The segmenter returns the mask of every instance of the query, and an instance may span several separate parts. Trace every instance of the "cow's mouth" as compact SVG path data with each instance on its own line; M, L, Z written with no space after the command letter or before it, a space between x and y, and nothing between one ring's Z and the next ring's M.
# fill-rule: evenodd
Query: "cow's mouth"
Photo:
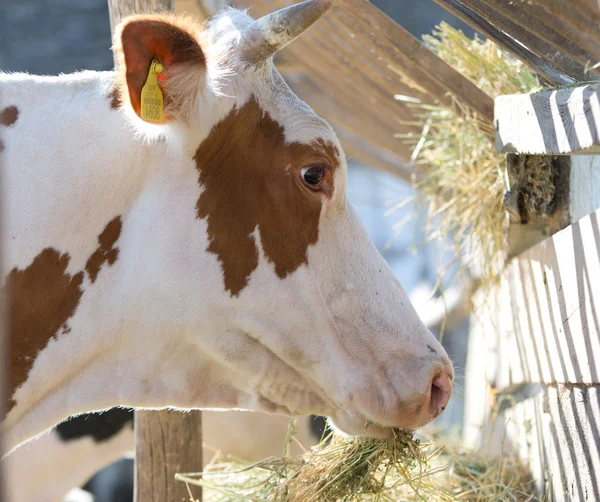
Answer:
M371 437L385 439L392 437L394 428L378 424L370 420L361 413L357 411L352 412L342 411L330 418L330 423L337 431L347 435L363 437Z

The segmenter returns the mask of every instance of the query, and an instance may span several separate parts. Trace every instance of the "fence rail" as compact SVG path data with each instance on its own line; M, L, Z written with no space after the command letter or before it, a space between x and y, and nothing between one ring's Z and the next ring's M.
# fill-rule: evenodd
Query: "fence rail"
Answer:
M600 80L600 29L600 7L596 0L516 0L509 2L505 0L433 0L437 3L481 33L512 53L530 67L547 82L562 85L579 81Z

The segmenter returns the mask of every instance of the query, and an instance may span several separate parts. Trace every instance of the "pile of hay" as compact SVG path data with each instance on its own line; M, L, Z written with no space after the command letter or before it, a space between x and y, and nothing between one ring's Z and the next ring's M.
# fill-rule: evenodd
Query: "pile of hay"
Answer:
M502 202L505 191L505 157L495 152L493 124L483 122L466 104L454 99L451 106L434 106L415 104L415 112L422 134L396 135L414 147L412 162L422 166L422 176L414 179L414 184L419 201L428 206L428 219L425 230L428 241L437 240L447 245L467 269L480 278L481 285L485 287L495 284L504 267L505 240L508 224ZM446 24L441 24L433 35L424 37L425 43L441 58L493 98L502 94L526 93L534 90L538 84L536 76L519 61L490 41L473 40Z
M211 462L204 473L178 474L177 479L190 485L203 486L203 500L212 502L270 501L277 502L395 501L419 500L437 502L470 501L484 502L541 500L534 495L532 481L526 470L514 458L506 456L492 460L470 453L447 447L439 447L432 443L423 443L406 433L398 432L394 438L387 440L352 438L334 435L301 457L269 458L251 465L229 462Z

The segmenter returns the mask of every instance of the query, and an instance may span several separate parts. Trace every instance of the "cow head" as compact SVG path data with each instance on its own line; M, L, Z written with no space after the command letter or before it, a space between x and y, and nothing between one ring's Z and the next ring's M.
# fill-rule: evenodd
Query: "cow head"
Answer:
M334 131L289 89L273 65L272 56L306 30L328 10L333 0L308 0L255 21L242 11L228 9L201 28L178 18L151 16L127 18L116 32L116 50L120 56L121 98L130 112L140 115L141 92L153 59L163 66L157 80L164 96L164 125L152 126L168 136L177 137L194 173L194 201L183 208L178 218L194 217L193 229L179 229L178 246L173 246L161 266L173 268L168 275L177 278L177 289L188 280L187 295L196 297L177 336L200 350L204 376L221 394L199 404L217 408L242 408L290 414L317 413L330 416L337 427L351 434L387 435L392 427L417 429L442 412L451 394L453 369L445 351L419 319L400 283L373 245L346 198L346 160ZM169 225L162 225L161 232L169 234Z

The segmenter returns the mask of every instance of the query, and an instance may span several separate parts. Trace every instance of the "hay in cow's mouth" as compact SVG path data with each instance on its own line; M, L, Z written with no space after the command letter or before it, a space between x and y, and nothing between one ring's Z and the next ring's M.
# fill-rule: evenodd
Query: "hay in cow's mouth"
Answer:
M376 500L389 501L421 500L435 502L471 501L486 502L513 501L537 501L532 480L521 464L512 456L493 459L428 442L422 442L411 434L396 430L393 438L385 439L350 437L332 434L302 457L287 457L285 453L294 433L292 421L282 458L271 457L251 465L233 462L211 463L204 473L178 474L176 478L185 483L202 486L204 491L203 500L211 502L269 501L278 502L324 502Z

